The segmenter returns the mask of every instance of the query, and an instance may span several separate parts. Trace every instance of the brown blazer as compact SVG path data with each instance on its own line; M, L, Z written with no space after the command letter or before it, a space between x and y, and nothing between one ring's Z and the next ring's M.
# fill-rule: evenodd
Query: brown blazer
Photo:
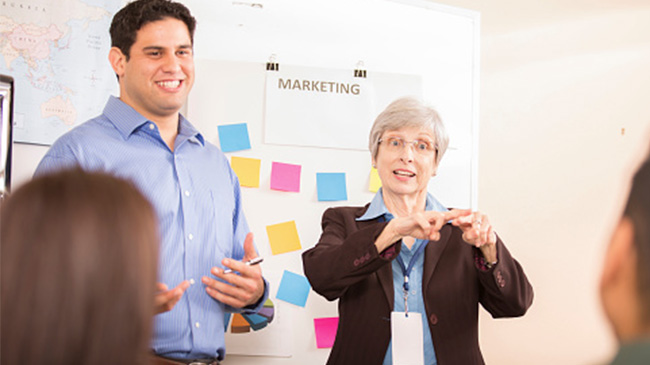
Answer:
M304 271L315 291L329 300L339 299L339 323L336 338L327 364L382 364L390 339L390 313L393 307L394 293L391 261L400 253L401 240L378 254L374 242L387 224L378 220L355 221L367 211L366 207L348 207L330 208L323 214L322 223L323 232L316 246L303 253ZM462 230L447 223L440 231L440 241L430 241L425 250L423 277L424 301L438 364L445 365L484 364L478 341L478 302L495 318L522 316L531 305L533 298L533 290L520 265L510 254L501 240L497 238L498 263L490 269L481 269L475 261L481 251L462 241Z

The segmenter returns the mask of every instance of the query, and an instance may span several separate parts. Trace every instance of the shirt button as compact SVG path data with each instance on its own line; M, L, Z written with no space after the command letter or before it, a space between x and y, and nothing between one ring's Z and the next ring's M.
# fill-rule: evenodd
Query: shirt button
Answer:
M185 196L189 197L190 196L190 192L187 190L184 192Z
M193 240L193 236L194 238L193 234L190 233L188 236L189 241L190 240Z
M195 284L195 281L192 277L189 281L191 285ZM198 322L197 323L198 325Z
M195 325L196 328L199 328L200 327L200 323L198 322L196 322Z
M155 127L153 123L150 123L149 125L149 129L152 130L154 130Z

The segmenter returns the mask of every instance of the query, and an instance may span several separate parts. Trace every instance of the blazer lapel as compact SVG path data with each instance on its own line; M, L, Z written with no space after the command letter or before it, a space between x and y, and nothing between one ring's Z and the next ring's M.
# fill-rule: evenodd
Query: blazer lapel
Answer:
M379 269L376 273L379 282L383 290L390 307L392 310L394 303L394 291L393 284L392 263L388 263ZM366 221L357 221L357 225L358 229L362 229L372 224L375 224L380 220L376 219ZM358 214L358 217L362 216L365 212L365 208L361 213Z
M447 244L448 244L452 229L450 224L446 224L440 231L440 241L429 241L425 250L423 274L423 290L428 287L430 281L441 256Z

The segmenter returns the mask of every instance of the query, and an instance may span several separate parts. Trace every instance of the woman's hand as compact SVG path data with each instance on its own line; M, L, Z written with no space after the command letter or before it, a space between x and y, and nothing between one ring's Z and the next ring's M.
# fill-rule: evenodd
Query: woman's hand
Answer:
M470 210L454 210L445 212L429 211L419 212L406 217L402 217L391 220L392 227L400 239L407 236L413 237L419 239L425 239L437 241L441 238L439 232L443 225L452 220L471 214Z
M460 228L463 232L463 240L468 243L480 249L488 262L493 263L497 261L496 244L496 234L488 219L487 215L477 212L473 212L473 213L455 218L452 222L452 224Z
M468 210L453 210L444 212L430 211L426 211L415 213L409 216L395 218L390 221L382 233L377 239L375 243L379 252L381 252L395 242L405 237L411 237L436 241L440 239L440 228L449 221L473 214Z

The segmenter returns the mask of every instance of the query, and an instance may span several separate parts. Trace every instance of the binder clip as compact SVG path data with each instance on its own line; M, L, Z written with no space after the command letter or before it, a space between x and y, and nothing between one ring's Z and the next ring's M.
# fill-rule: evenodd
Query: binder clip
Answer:
M364 68L364 64L363 61L358 61L358 62L354 71L354 77L365 78L367 77L367 72Z
M276 58L276 54L272 54L269 59L269 60L266 64L266 70L269 71L279 71L279 63L275 62Z

